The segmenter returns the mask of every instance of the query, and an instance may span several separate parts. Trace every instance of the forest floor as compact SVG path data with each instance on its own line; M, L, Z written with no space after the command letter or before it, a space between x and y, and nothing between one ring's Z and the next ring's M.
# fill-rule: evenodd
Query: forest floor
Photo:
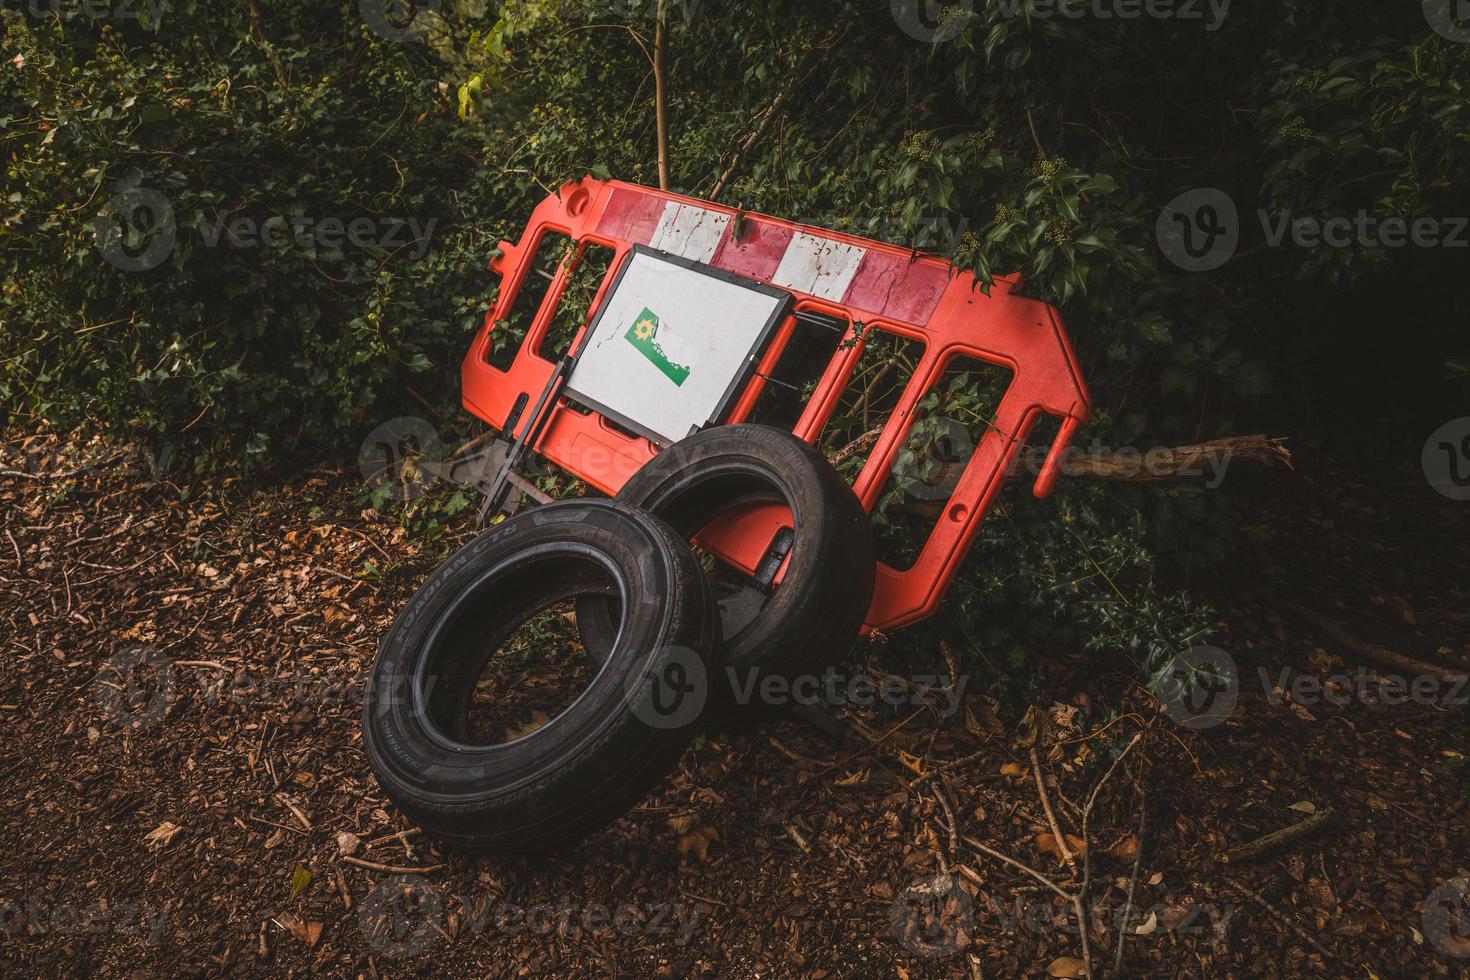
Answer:
M1127 669L1064 653L1047 670L1044 702L1021 723L984 694L991 678L974 677L961 711L946 721L935 708L852 710L846 744L786 719L709 734L686 753L667 787L609 828L563 853L506 862L443 853L416 833L379 792L360 747L358 687L394 614L453 541L426 542L364 505L356 473L321 470L267 490L227 483L210 498L190 497L131 458L71 476L48 472L0 476L0 720L0 974L40 975L637 976L805 977L1080 976L1085 966L1076 910L1087 915L1087 954L1098 976L1111 975L1130 880L1137 880L1122 959L1128 973L1152 976L1470 976L1470 920L1464 887L1470 871L1470 689L1449 677L1420 676L1405 700L1384 679L1416 674L1365 659L1364 642L1439 664L1470 661L1470 505L1445 500L1409 471L1363 486L1327 460L1299 451L1297 471L1240 475L1249 555L1194 590L1220 613L1214 644L1238 666L1239 685L1218 693L1221 724L1201 724L1189 702L1160 706ZM4 466L53 448L69 459L86 448L8 433ZM1289 826L1306 832L1252 858L1241 846Z

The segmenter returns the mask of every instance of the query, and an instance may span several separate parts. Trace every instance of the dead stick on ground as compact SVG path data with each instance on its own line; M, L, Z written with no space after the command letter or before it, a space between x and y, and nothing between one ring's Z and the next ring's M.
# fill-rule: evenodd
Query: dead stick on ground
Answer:
M1069 867L1075 868L1076 863L1075 857L1061 831L1053 810L1045 787L1037 750L1034 746L1030 750L1030 759L1042 806L1062 856Z
M1045 886L1065 900L1072 901L1074 896L1063 889L1052 880L1033 868L1000 852L995 850L967 835L959 835L961 840L973 848L1021 871Z
M1143 740L1141 732L1135 736L1116 757L1092 789L1084 806L1081 821L1081 833L1083 844L1083 871L1082 880L1074 900L1074 909L1079 920L1085 967L1088 977L1092 976L1092 964L1085 913L1085 906L1090 903L1090 891L1093 847L1090 837L1090 816L1101 791L1129 753Z
M1089 900L1093 849L1090 837L1090 816L1101 791L1132 749L1143 740L1142 733L1136 735L1115 758L1111 764L1094 786L1084 806L1081 821L1081 835L1083 843L1083 877L1078 892L1079 901L1085 902Z
M1269 912L1279 921L1328 959L1342 964L1342 960L1309 933L1297 924L1295 920L1283 913L1274 905L1258 893L1244 886L1227 881L1227 887L1232 888L1240 894L1256 902Z
M1141 869L1146 829L1147 805L1147 782L1140 785L1140 811L1137 835L1137 847L1133 867L1127 887L1125 904L1120 921L1114 956L1114 977L1121 977L1125 942L1128 931L1128 925Z
M443 863L431 865L426 867L414 867L390 865L366 860L352 856L341 856L340 861L359 867L385 873L426 874L439 870L445 867Z
M276 793L275 797L280 802L300 821L305 829L308 831L313 830L311 822L303 811L291 800L284 793Z
M955 816L952 808L946 799L941 785L936 783L933 790L936 799L939 803L945 815L947 826L947 835L948 855L951 860L957 856L957 837Z
M372 840L366 843L364 847L369 849L379 845L395 841L406 842L410 838L419 836L422 832L420 828L411 828L406 830L395 832Z
M1256 434L1223 438L1206 443L1151 450L1146 453L1069 453L1064 459L1061 472L1067 476L1132 481L1153 481L1193 475L1218 477L1231 462L1246 462L1281 465L1294 469L1291 452L1284 447L1285 439Z
M1335 811L1330 807L1320 811L1297 823L1265 835L1222 854L1219 859L1221 863L1237 864L1252 860L1278 847L1305 837L1324 827L1335 816Z
M1379 664L1400 669L1415 675L1430 676L1444 683L1458 683L1466 679L1466 673L1410 657L1376 644L1364 641L1354 636L1326 617L1307 608L1283 599L1271 598L1270 603L1284 610L1290 611L1318 628L1337 643L1357 654Z
M352 900L341 867L334 868L336 882L341 900L346 910L350 911L352 907Z
M1081 895L1067 892L1049 878L1024 863L1009 857L966 835L960 835L960 839L978 851L995 858L1027 874L1070 903L1077 921L1086 975L1090 980L1093 976L1088 925Z

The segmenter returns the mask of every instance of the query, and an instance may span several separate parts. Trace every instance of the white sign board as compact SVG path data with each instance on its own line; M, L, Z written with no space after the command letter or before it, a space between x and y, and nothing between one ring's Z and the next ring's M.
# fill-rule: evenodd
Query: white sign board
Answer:
M779 289L693 261L638 246L621 269L584 341L566 386L566 394L624 426L662 444L672 443L721 418L754 370L762 350L784 314L791 295Z

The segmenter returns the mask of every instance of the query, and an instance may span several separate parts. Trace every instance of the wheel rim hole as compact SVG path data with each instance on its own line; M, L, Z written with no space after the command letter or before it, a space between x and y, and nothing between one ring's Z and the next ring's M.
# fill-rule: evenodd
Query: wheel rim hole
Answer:
M474 747L501 745L528 737L566 713L591 687L606 664L588 654L575 613L578 597L593 596L606 603L614 630L622 628L622 608L613 579L603 570L579 563L542 580L560 583L554 594L537 599L514 590L494 590L476 598L476 614L465 615L443 634L433 667L424 679L423 694L431 724L452 741ZM495 610L516 609L519 615L495 622Z

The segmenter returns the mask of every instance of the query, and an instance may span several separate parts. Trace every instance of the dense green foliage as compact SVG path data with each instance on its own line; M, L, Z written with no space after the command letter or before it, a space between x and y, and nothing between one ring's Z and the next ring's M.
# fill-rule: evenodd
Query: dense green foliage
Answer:
M430 4L404 39L371 3L262 0L239 4L131 0L99 18L96 4L36 3L5 11L0 106L6 174L0 241L0 404L15 418L118 425L178 445L203 467L225 458L265 464L306 454L352 453L365 428L431 401L453 418L459 357L495 293L485 262L498 237L514 237L534 203L562 180L589 173L657 183L650 49L654 3L643 0L468 0ZM1279 428L1336 390L1316 352L1341 344L1346 328L1381 338L1384 295L1435 287L1465 255L1446 248L1271 248L1254 214L1453 216L1453 193L1470 182L1470 48L1431 31L1418 2L1358 6L1298 0L1187 20L1139 18L1055 16L1056 4L995 0L950 5L932 30L904 15L915 3L668 2L673 185L706 196L733 165L724 202L942 252L982 276L1022 270L1030 293L1061 306L1099 406L1083 446L1153 446L1237 432L1267 416ZM1148 668L1208 627L1208 616L1154 588L1155 572L1220 561L1230 496L1186 481L1138 491L1073 481L1043 506L1013 494L987 530L936 631L962 648L1020 659L1068 647L1127 651ZM1186 274L1161 255L1154 236L1161 206L1192 187L1219 187L1239 205L1244 227L1239 255L1215 272ZM108 202L132 186L163 193L173 214L173 249L153 268L128 270L103 259L107 246L145 247L158 228L112 228ZM1414 359L1442 372L1467 309L1464 298L1430 297L1410 316ZM374 242L339 242L329 233L268 237L255 229L295 218L374 221ZM776 98L782 102L747 154L737 152ZM411 218L427 241L390 226ZM1433 386L1432 372L1405 387Z

